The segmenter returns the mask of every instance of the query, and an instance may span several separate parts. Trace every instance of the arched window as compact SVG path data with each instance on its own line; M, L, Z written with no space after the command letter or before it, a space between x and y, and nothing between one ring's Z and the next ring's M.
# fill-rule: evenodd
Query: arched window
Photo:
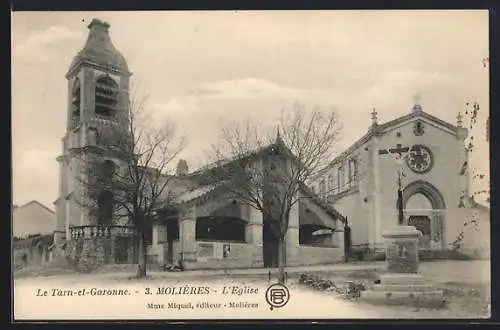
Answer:
M105 160L98 165L98 170L96 180L97 180L99 184L103 186L104 187L101 188L110 190L113 182L114 176L117 170L117 166L113 161L109 160Z
M71 118L72 128L73 128L78 124L80 119L81 99L81 90L80 81L78 78L74 81L71 94L72 95L71 108Z
M324 179L323 178L320 182L319 189L319 193L321 198L326 198L326 184Z
M335 186L334 177L332 174L329 174L328 177L328 182L327 195L333 195L334 193Z
M348 171L349 179L348 184L349 188L355 186L357 178L357 167L356 160L354 159L350 159L348 163L349 165Z
M96 115L101 116L107 118L114 117L116 113L116 109L118 102L118 85L110 76L105 76L100 78L96 80L95 97L95 111Z
M114 174L115 174L116 168L117 167L115 163L113 161L109 160L105 160L103 163L102 170L103 177L106 178L111 179Z
M344 183L345 185L344 178L345 180L344 168L343 164L341 164L338 169L337 172L337 179L338 191L339 193L346 189L345 188Z

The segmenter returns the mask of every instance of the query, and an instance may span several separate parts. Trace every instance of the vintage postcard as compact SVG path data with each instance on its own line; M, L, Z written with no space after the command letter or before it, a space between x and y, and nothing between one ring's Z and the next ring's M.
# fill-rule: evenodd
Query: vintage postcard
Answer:
M389 318L458 318L485 319L490 317L489 96L489 42L488 11L284 11L12 12L13 186L12 229L13 317L15 321L45 320L356 319Z

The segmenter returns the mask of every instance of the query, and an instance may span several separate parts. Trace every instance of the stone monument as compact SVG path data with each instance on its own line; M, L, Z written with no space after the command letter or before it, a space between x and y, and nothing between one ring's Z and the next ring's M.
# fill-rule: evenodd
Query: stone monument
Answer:
M370 302L394 305L408 305L418 307L442 307L445 302L443 298L443 292L435 288L432 283L428 282L424 278L418 271L419 266L418 253L419 239L422 233L412 226L401 225L382 233L387 243L386 255L387 265L387 273L380 275L380 283L361 293L361 299L365 301Z
M407 305L421 307L441 307L445 304L442 291L435 289L432 283L426 281L419 272L419 261L418 257L419 241L422 233L412 226L405 225L404 220L404 213L402 185L401 181L402 171L398 169L397 192L398 225L391 229L383 232L383 236L386 241L387 246L386 251L387 269L387 273L380 276L380 282L368 290L361 293L361 299L365 301L387 304L398 305ZM410 149L399 146L397 148L380 150L378 154L391 154L400 165L403 158L402 153L406 152ZM400 157L393 156L396 152Z

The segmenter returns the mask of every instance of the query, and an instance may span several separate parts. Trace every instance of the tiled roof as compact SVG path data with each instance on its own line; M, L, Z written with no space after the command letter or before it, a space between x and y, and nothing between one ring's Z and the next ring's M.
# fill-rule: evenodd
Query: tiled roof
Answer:
M187 192L181 195L176 198L176 202L180 204L183 203L196 203L198 204L206 202L217 193L221 193L223 192L222 188L217 191L220 186L214 185L206 185ZM301 184L300 187L301 192L304 194L304 197L308 198L321 208L328 214L334 218L344 223L346 222L345 217L339 212L335 208L324 201L316 194L309 188L305 184Z
M346 222L346 220L344 216L332 206L327 203L316 194L308 187L304 184L301 184L301 189L303 193L315 203L322 208L325 212L344 223Z
M208 185L206 186L202 186L190 191L183 193L175 198L174 202L181 204L182 203L186 203L195 201L207 196L208 195L214 191L217 187L216 185Z

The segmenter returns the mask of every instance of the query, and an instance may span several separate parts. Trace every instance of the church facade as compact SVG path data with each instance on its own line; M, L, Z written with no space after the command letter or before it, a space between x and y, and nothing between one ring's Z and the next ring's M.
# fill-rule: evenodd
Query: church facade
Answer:
M102 153L99 148L100 136L115 125L122 125L123 121L117 120L121 113L128 109L130 72L124 57L112 44L107 23L94 19L90 24L88 38L82 50L75 56L66 76L68 84L66 133L62 140L62 153L58 158L60 170L59 198L55 201L56 219L55 243L69 259L78 264L132 264L138 261L138 234L128 218L113 218L108 189L104 187L99 193L97 206L90 207L84 203L89 192L81 178L92 174L85 169L91 157L99 156L114 171L125 162L111 153ZM164 179L169 181L164 197L173 196L168 208L158 208L148 236L148 250L149 262L163 266L181 264L185 268L227 268L276 267L278 250L276 238L271 234L262 212L230 196L227 192L203 180L203 172L188 173L186 163L182 161L175 176L164 175ZM304 185L298 193L302 196L292 209L285 241L286 265L320 264L344 261L344 217L336 210L320 199ZM264 157L266 148L255 157Z
M464 142L468 134L468 129L464 127L459 113L456 125L444 121L426 112L417 102L408 114L382 124L378 123L376 110L372 111L372 125L364 135L332 161L312 182L312 187L322 198L341 212L346 218L351 229L353 254L359 258L372 258L384 251L383 232L398 224L398 172L400 173L403 195L404 223L415 227L423 234L420 244L421 253L432 251L461 250L473 255L489 255L489 209L478 204L469 198L469 188L468 151Z

